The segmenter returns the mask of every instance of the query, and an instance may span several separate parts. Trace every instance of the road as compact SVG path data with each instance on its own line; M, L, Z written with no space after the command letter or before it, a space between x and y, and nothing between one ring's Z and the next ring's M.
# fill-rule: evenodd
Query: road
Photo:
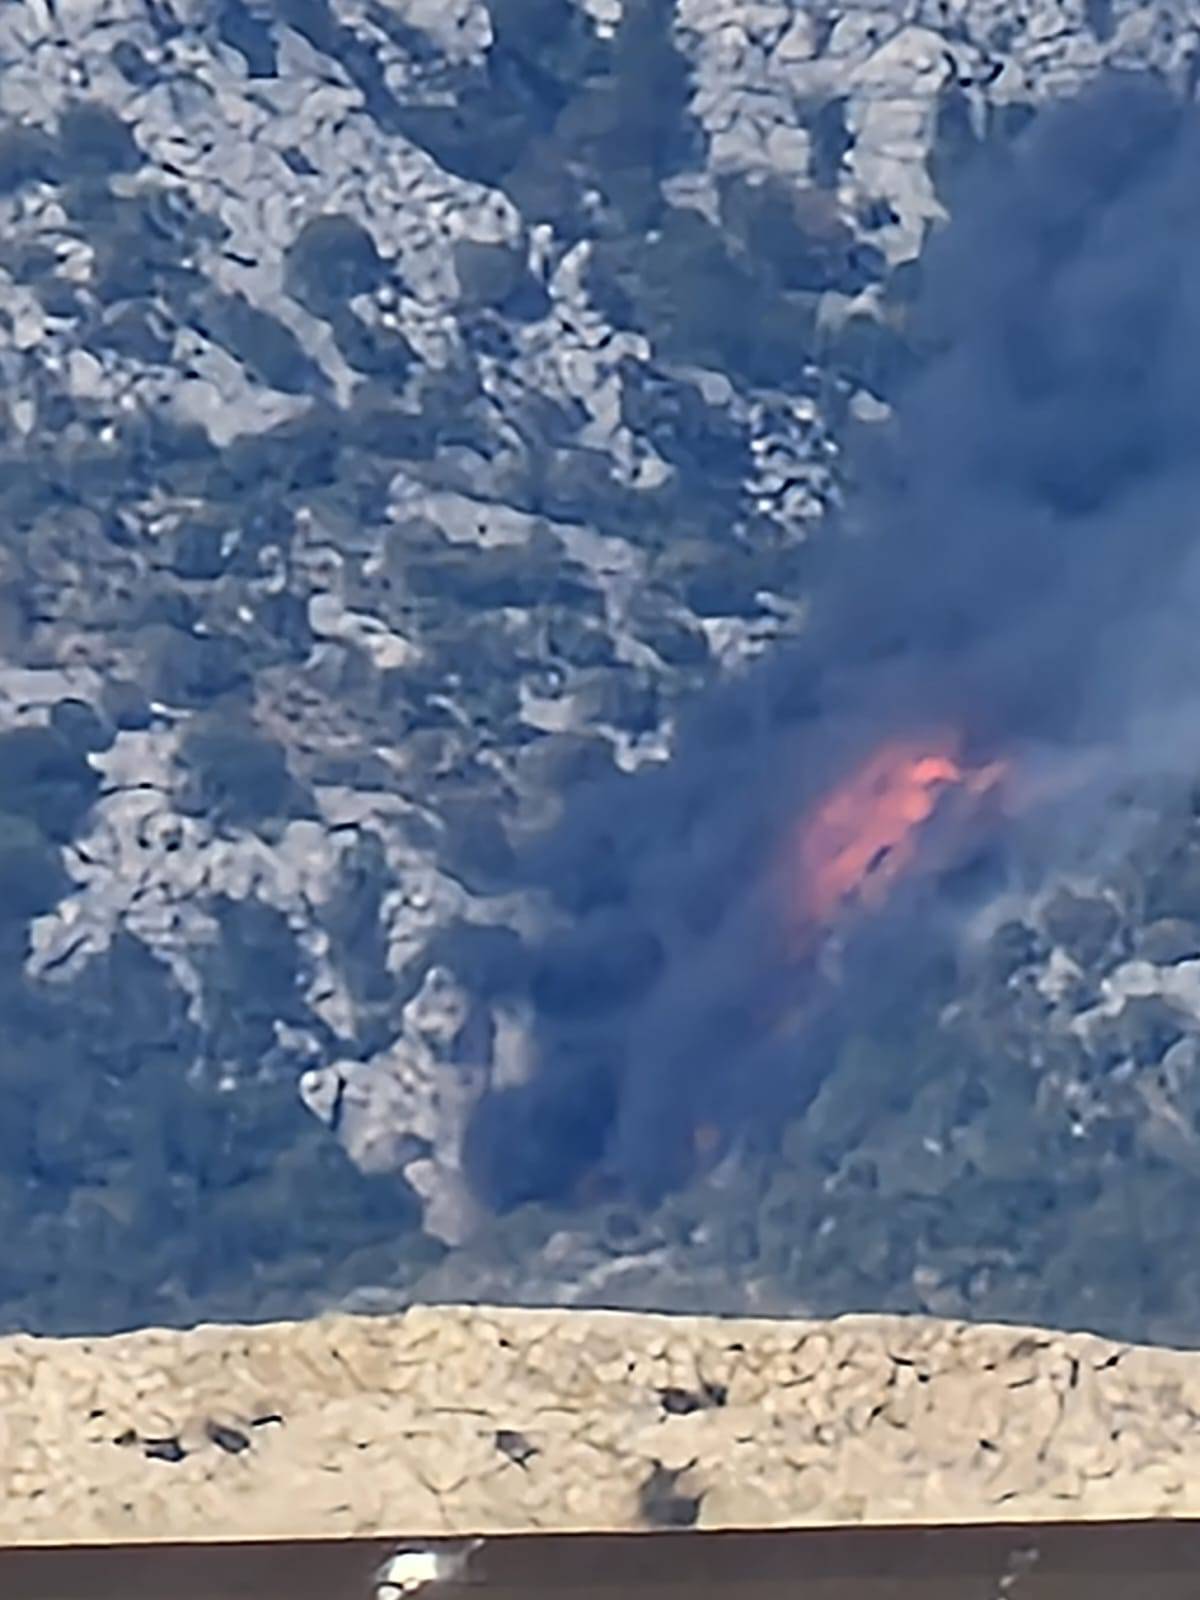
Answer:
M439 1586L436 1600L531 1600L569 1595L572 1600L638 1600L686 1594L691 1600L752 1595L755 1600L1106 1600L1194 1600L1200 1563L1200 1523L1056 1524L953 1528L796 1530L775 1532L686 1532L598 1535L518 1536L488 1540L473 1558L466 1581ZM345 1540L289 1543L15 1548L0 1550L0 1591L7 1600L124 1600L162 1594L184 1600L372 1600L375 1573L395 1541Z

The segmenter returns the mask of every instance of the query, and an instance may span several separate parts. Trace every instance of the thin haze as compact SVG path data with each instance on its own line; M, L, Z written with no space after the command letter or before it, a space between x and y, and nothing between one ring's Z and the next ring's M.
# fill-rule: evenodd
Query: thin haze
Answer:
M772 1114L801 1110L836 1054L840 1029L926 981L938 941L880 934L848 964L839 1001L790 1031L776 1025L795 977L781 950L773 884L781 828L876 741L948 719L982 750L1028 751L1069 771L1082 746L1102 752L1066 808L1072 826L1055 835L1066 858L1084 821L1102 838L1117 786L1131 775L1193 772L1200 763L1200 543L1200 129L1195 112L1148 78L1115 78L1044 113L1016 144L984 153L925 257L913 333L928 356L900 400L887 440L862 461L860 493L814 587L814 617L804 639L699 705L665 771L610 781L575 799L564 823L528 864L550 891L565 920L534 961L540 1064L530 1083L487 1100L468 1141L469 1165L482 1192L498 1205L564 1192L601 1159L637 1191L655 1193L686 1175L697 1126L737 1132Z

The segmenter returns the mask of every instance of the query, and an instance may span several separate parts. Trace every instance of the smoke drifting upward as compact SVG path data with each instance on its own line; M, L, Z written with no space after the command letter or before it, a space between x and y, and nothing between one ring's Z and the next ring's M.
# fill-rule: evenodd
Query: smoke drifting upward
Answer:
M686 1177L700 1145L804 1109L850 1025L868 1027L945 963L963 864L986 842L1019 835L1020 822L994 823L997 812L1029 813L1047 771L1090 776L1069 786L1067 833L1037 827L1044 849L1067 851L1084 822L1102 840L1110 799L1129 776L1200 769L1200 126L1195 113L1150 79L1115 78L1043 114L1018 143L984 153L924 259L913 333L926 356L867 460L854 506L815 564L812 621L801 641L698 705L666 767L592 789L528 864L563 916L535 964L540 1066L529 1084L489 1096L468 1136L467 1163L481 1192L497 1206L566 1192L596 1162L651 1195ZM862 835L853 816L871 791L909 821ZM881 749L908 751L909 767L863 778Z

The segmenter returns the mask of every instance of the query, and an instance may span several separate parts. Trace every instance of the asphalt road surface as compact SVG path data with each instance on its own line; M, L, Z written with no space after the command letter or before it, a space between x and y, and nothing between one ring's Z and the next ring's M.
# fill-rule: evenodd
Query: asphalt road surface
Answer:
M569 1595L574 1600L671 1596L815 1600L1146 1600L1195 1600L1200 1563L1200 1523L1144 1523L946 1528L532 1536L488 1540L473 1557L465 1581L436 1585L436 1600L529 1600ZM139 1595L166 1594L181 1600L373 1600L376 1572L397 1543L378 1539L286 1543L17 1548L0 1551L0 1593L8 1600L128 1600Z

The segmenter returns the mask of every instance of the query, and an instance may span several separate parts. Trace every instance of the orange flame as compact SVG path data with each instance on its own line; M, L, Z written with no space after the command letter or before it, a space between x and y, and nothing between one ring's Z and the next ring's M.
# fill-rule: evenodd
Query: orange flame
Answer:
M907 740L892 740L880 747L866 762L835 787L801 822L792 855L790 874L798 895L792 906L804 921L824 923L851 899L872 907L882 904L899 876L911 866L919 847L922 827L935 813L944 794L953 789L969 796L982 796L995 787L1005 772L1004 762L995 762L970 770L955 756L953 743L943 741L933 748Z

